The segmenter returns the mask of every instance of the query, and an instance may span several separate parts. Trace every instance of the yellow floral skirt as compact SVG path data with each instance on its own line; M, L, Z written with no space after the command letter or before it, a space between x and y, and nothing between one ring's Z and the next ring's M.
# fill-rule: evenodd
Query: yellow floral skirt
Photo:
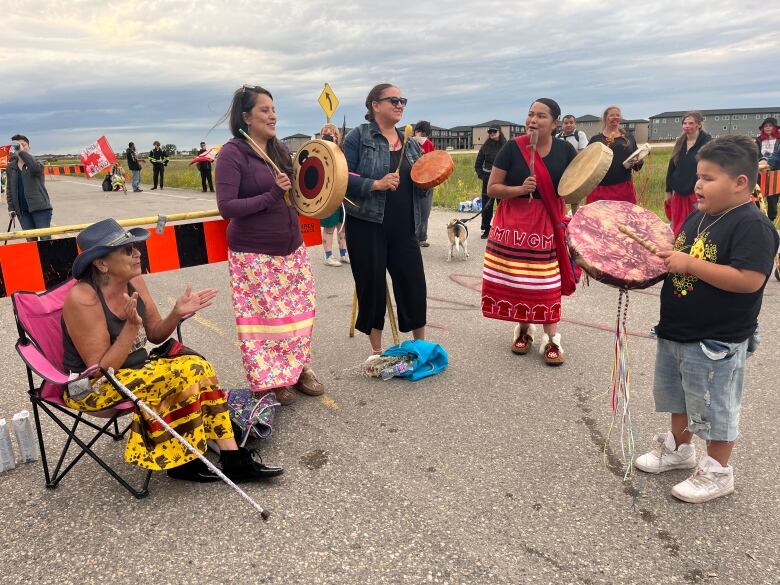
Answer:
M228 439L233 437L225 395L219 385L211 363L198 356L187 355L174 358L160 358L149 362L139 369L124 368L115 372L115 377L201 453L205 452L207 439ZM136 410L134 414L125 451L125 461L156 472L176 467L193 460L196 456L191 453L157 421ZM71 408L86 412L92 412L110 408L127 399L103 377L94 382L93 391L77 401L64 394L64 401Z

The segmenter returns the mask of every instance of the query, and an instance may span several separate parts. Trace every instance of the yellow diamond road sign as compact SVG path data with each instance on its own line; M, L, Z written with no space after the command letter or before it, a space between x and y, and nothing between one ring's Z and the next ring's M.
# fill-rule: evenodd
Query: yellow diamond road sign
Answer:
M319 104L325 113L328 120L332 117L339 105L339 101L329 84L326 83L324 88L318 99Z

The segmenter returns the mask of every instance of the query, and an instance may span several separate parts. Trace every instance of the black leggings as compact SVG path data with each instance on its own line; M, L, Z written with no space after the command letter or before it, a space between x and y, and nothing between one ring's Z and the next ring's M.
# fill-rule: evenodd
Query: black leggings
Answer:
M346 216L346 239L358 300L358 310L356 329L368 335L372 329L383 330L386 307L386 272L390 273L397 309L399 330L405 333L426 326L427 292L422 257L417 238L407 226L394 226L370 222Z
M489 178L489 173L483 179L482 192L481 199L482 205L481 228L483 232L490 229L494 208L494 202L495 200L487 195L487 186Z
M780 195L774 195L767 197L768 217L773 223L777 215L778 198L780 198Z
M164 187L164 172L165 168L162 163L153 163L153 187L156 188L158 187L158 179L159 181L159 187L162 188Z

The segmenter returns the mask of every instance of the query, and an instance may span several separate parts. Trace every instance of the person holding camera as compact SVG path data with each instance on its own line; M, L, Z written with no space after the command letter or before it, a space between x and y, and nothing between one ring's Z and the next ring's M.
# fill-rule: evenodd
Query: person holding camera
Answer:
M45 186L44 165L31 155L28 137L17 133L12 138L12 153L9 159L7 170L7 201L10 218L18 217L21 229L25 230L49 228L51 224L52 212L52 207L49 196ZM50 240L51 236L43 236L41 240ZM37 238L28 238L28 241L33 241Z
M128 168L132 174L132 188L133 192L140 192L144 191L140 187L141 167L142 161L138 159L135 143L129 142L127 151L126 152L126 156L128 163Z
M153 149L149 155L149 159L152 164L153 170L153 186L151 190L156 190L158 186L158 179L160 191L164 186L164 174L165 168L168 164L168 157L162 149L159 141L153 141Z

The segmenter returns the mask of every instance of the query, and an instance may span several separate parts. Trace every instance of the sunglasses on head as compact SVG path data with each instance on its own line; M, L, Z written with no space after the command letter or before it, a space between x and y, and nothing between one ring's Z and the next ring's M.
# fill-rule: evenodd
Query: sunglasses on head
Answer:
M258 93L262 92L263 90L260 86L248 85L246 84L241 87L242 94L246 92L248 90L253 92Z
M391 97L387 97L381 98L375 101L380 102L385 101L389 102L394 108L399 106L404 107L408 104L408 99L403 97L389 96Z

